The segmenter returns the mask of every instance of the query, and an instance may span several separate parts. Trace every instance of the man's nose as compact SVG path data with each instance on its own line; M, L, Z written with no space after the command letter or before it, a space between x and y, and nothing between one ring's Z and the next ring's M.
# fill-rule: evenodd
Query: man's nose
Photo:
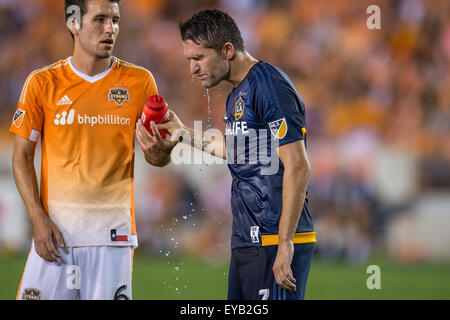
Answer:
M105 33L114 34L114 25L112 19L108 19L105 23L104 28Z
M197 73L200 69L200 67L197 61L193 60L191 60L190 65L190 70L191 74L193 74Z

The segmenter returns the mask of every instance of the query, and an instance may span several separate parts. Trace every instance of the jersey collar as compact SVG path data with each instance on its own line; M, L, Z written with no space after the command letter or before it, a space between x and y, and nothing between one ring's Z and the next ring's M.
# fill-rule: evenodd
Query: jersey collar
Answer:
M83 73L75 68L71 61L72 56L68 58L69 64L72 71L77 75L86 81L93 83L100 80L106 76L111 71L115 64L116 60L114 56L111 57L111 63L112 61L110 68L101 73L94 76L90 76Z

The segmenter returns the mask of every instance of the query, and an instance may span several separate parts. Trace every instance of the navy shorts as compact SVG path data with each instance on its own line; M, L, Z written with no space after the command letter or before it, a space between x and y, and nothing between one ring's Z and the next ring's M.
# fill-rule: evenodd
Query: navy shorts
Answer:
M303 300L305 295L306 284L314 251L315 243L308 243L306 244L294 244L294 254L291 269L296 280L296 291L292 292L281 288L276 282L272 269L276 257L278 246L274 245L259 247L254 247L236 248L232 250L229 270L228 285L228 300Z

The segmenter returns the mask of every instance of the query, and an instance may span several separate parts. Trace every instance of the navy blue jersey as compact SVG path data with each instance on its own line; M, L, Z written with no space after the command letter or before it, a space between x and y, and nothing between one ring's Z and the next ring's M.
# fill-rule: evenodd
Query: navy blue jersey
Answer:
M226 145L228 166L232 176L231 205L233 217L231 248L265 245L261 235L277 235L282 208L282 192L284 168L274 148L293 142L306 139L305 107L293 84L285 73L278 68L268 63L260 61L253 66L245 78L238 87L234 88L227 98L226 115L223 119L226 123ZM308 201L306 197L297 228L296 233L314 232L313 223L307 207Z

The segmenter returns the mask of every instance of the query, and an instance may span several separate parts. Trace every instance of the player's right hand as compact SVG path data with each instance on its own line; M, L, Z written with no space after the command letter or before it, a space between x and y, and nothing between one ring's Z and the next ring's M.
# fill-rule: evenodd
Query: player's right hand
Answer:
M57 227L46 213L43 213L36 217L32 220L33 235L35 250L38 255L47 261L52 262L58 262L58 259L62 256L57 252L57 247L64 247L64 244L62 236L58 228Z
M165 129L169 132L172 141L177 141L181 142L180 138L182 137L185 131L185 127L181 121L177 116L172 110L169 110L169 120L166 122L158 124L156 126L158 130Z

